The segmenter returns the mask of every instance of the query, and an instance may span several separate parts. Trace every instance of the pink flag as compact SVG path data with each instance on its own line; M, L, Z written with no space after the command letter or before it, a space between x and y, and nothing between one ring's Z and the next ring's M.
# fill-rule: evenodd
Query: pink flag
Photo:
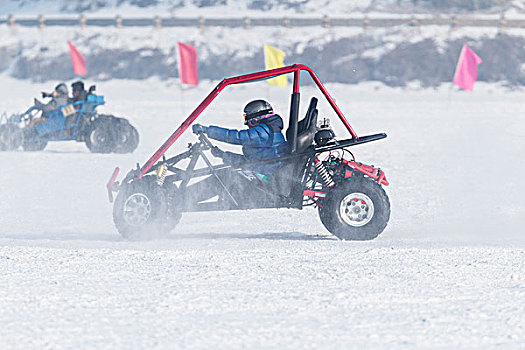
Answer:
M199 82L198 72L197 57L197 53L196 48L191 45L178 42L179 58L179 75L181 80L181 84L186 84L190 85L197 86Z
M73 66L74 74L77 75L86 75L87 73L86 65L85 63L85 59L82 55L73 44L69 41L67 41L70 50L70 54Z
M482 61L482 59L466 45L464 45L460 54L456 69L454 78L453 83L461 88L466 90L473 91L473 86L477 79L477 67Z

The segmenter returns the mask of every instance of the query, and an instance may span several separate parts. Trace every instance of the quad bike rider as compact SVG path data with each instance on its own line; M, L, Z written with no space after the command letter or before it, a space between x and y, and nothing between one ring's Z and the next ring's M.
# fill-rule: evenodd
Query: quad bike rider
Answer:
M43 150L49 141L72 141L85 142L90 151L96 153L129 153L135 150L139 142L139 135L136 129L124 118L119 118L112 115L98 114L96 108L101 105L105 104L104 97L96 94L94 85L90 87L89 91L85 91L83 81L77 81L72 84L73 92L73 97L69 99L67 86L63 83L58 84L52 93L42 92L42 97L52 97L51 101L46 104L34 98L34 104L26 112L19 114L14 114L8 117L4 114L0 120L0 151L11 151L16 150L21 146L26 151L36 151Z
M192 130L197 136L201 132L218 141L242 146L242 154L222 151L217 147L211 148L211 154L216 157L221 158L226 165L241 167L245 164L252 162L263 161L280 157L288 153L288 146L282 133L283 121L279 115L273 113L273 108L267 101L260 99L249 102L244 109L244 123L249 128L245 130L226 129L216 126L205 126L198 124L193 125ZM221 200L228 200L227 192L234 192L244 201L258 201L258 196L253 192L253 188L270 186L272 181L272 175L279 166L280 162L276 162L240 169L233 172L226 170L217 172L217 177L211 176L188 187L185 192L186 198L182 203L197 203L211 198L218 195ZM224 184L228 191L224 191L220 181Z

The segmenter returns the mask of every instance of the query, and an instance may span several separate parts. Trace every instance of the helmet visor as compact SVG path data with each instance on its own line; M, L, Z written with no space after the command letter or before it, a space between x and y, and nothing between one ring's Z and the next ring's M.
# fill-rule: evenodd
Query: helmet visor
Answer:
M246 113L242 114L244 115L245 120L244 124L250 127L253 127L257 125L264 119L271 117L275 115L274 113L269 113L264 115L260 115L246 120Z

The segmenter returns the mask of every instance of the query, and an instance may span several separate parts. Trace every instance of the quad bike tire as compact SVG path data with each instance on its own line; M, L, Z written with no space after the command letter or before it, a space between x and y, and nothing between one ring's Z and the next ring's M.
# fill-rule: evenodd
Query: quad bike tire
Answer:
M22 144L22 147L24 151L40 151L44 150L47 145L47 141L29 142L28 142L24 140Z
M180 214L176 216L169 215L166 191L155 182L155 177L148 176L140 180L136 180L126 185L119 191L113 209L113 219L118 231L124 238L133 240L148 239L165 236L180 220Z
M96 153L108 153L113 152L116 146L117 139L116 139L112 120L109 118L97 118L91 125L86 134L85 141L88 148L91 152Z
M137 147L139 143L139 134L135 127L126 119L122 118L114 118L115 128L114 128L116 135L117 142L114 151L116 153L132 153Z
M371 179L365 178L359 178L336 184L334 188L329 190L318 211L321 221L328 231L337 237L342 240L372 240L382 233L386 227L390 217L390 204L389 199L381 185Z
M11 124L4 124L0 126L0 151L13 151L18 149L22 145L23 139L23 134L21 129L17 125Z

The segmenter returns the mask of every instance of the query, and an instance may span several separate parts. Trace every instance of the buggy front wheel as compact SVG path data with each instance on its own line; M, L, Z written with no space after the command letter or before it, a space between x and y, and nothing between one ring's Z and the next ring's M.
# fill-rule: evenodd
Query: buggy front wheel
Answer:
M372 240L382 233L388 223L390 215L390 204L389 199L381 185L367 178L353 179L347 182L337 184L333 189L329 190L326 197L319 208L319 215L322 223L328 230L337 237L343 240Z
M44 150L47 145L47 141L43 140L29 142L25 140L24 141L22 145L24 151L40 151Z
M133 239L140 239L157 237L166 233L166 225L168 213L167 199L163 189L150 177L146 177L141 180L137 180L129 184L124 185L120 191L115 201L113 211L113 219L118 231L124 238Z

